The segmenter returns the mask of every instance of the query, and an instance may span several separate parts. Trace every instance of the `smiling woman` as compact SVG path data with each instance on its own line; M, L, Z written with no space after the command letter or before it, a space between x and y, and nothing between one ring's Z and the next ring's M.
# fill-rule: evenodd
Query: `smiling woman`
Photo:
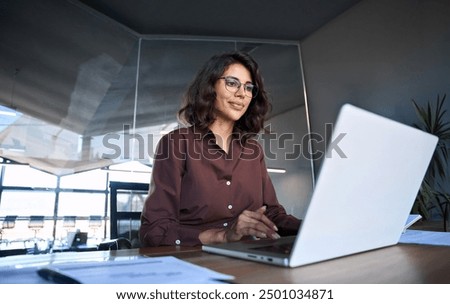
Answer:
M141 219L140 237L144 246L176 245L193 246L202 244L231 242L251 237L276 239L283 235L296 234L301 221L288 213L278 201L273 185L266 168L263 149L254 138L263 128L270 106L257 62L248 53L236 51L213 56L203 65L186 92L183 105L178 113L180 120L188 125L164 136L159 143L155 158L149 195L146 199ZM259 90L258 94L253 94L256 86Z

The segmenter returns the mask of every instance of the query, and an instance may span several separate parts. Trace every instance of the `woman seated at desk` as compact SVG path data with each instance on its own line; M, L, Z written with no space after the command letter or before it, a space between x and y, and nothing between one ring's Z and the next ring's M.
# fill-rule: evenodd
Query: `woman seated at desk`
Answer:
M300 220L286 213L285 209L279 204L273 185L267 172L262 148L253 137L263 129L266 115L270 106L257 63L247 53L234 52L214 56L203 66L186 92L184 103L178 114L179 118L189 126L172 131L160 140L155 157L149 195L146 200L141 217L140 238L143 246L177 245L194 246L209 243L231 242L251 237L277 239L280 235L295 234L299 228Z

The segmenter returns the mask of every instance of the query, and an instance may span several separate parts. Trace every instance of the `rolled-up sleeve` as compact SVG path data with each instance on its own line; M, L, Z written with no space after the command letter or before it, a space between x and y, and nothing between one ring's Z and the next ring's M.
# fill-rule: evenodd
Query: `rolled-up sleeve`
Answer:
M184 141L182 135L171 133L162 137L158 145L155 156L149 193L146 199L141 216L140 239L143 246L181 245L190 246L200 245L201 243L198 238L201 231L200 227L180 224L179 218L180 206L180 197L182 177L185 171L186 150L183 145Z

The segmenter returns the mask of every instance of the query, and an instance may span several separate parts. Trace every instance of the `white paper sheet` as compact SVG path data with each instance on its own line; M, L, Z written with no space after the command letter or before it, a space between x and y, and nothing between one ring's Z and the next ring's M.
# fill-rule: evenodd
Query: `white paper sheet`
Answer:
M450 246L450 232L437 232L433 231L413 230L408 229L405 233L403 233L398 243L420 244L425 245L431 245Z
M234 280L233 276L223 274L211 270L176 258L171 256L163 257L143 257L132 260L79 263L71 263L55 265L48 268L61 274L77 280L81 283L90 284L183 284L190 283L194 284L221 283L225 281Z

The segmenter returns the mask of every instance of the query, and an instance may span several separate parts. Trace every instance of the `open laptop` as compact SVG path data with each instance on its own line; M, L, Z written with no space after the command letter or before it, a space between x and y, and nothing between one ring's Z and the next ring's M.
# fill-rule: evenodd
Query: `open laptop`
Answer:
M332 138L343 153L336 153L336 146L330 147L326 154L304 219L297 236L283 237L278 240L255 240L202 246L203 251L288 267L295 267L397 244L399 240L438 141L436 136L372 113L346 103L341 109L333 131Z
M67 246L70 248L75 248L81 246L83 246L87 244L87 232L80 232L79 228L75 231L71 232L67 232Z

